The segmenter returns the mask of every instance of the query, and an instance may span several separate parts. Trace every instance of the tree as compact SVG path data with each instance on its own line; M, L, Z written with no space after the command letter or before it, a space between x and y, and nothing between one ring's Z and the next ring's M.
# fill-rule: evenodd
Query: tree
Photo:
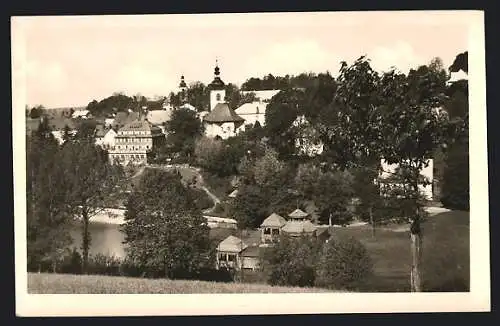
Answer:
M197 165L211 172L215 170L218 164L218 160L223 149L223 144L221 141L206 137L201 137L196 140L194 152L195 157Z
M66 144L61 149L59 160L60 168L65 177L65 185L68 187L67 192L67 204L71 207L73 215L79 218L82 224L82 269L83 273L87 273L89 251L91 240L89 229L90 220L98 213L102 211L105 206L106 201L114 194L115 187L121 178L121 169L109 163L106 153L94 145L92 139L80 138Z
M373 263L364 245L358 240L352 237L345 239L334 237L329 239L327 243L323 246L318 262L316 270L316 285L337 290L341 289L354 290L358 289L362 284L372 273L373 267Z
M303 197L304 200L313 201L319 214L319 218L321 222L330 224L335 223L342 224L346 224L352 219L352 215L349 211L349 206L353 196L353 177L348 171L324 171L313 164L309 163L299 165L295 179L295 187Z
M71 140L73 135L72 136L71 130L67 124L64 126L62 138L65 143Z
M241 228L257 228L270 213L287 214L291 211L296 208L299 198L295 193L289 191L293 182L292 171L284 162L279 160L275 151L268 149L264 155L254 158L249 154L242 159L238 169L243 180L239 188L239 193L233 204L233 212Z
M465 51L465 52L458 54L455 59L453 63L449 68L450 73L451 72L459 72L457 71L462 70L467 73L468 73L468 51Z
M380 186L378 180L379 177L380 163L367 168L362 167L360 168L355 168L351 170L354 176L353 189L355 196L359 200L358 204L355 208L356 213L362 220L369 221L372 231L372 237L375 238L376 223L389 216L385 208L385 202L380 193Z
M187 90L187 102L194 106L198 112L205 111L209 109L209 88L204 85L203 83L199 82L195 82L190 84Z
M400 181L403 186L402 201L406 211L404 216L409 219L413 261L411 279L412 291L421 292L420 264L421 260L421 223L424 213L420 196L419 185L426 184L427 180L422 181L420 171L424 168L435 149L454 138L454 126L450 124L447 115L438 110L443 104L446 99L444 94L446 86L446 74L439 66L433 65L434 60L429 67L423 65L416 70L411 70L407 76L392 71L384 74L381 80L381 96L385 99L383 115L384 125L386 129L384 133L386 140L382 149L383 158L390 164L396 163L401 169L402 173L398 175Z
M441 200L443 206L452 209L469 211L470 207L469 181L469 156L468 141L464 139L451 146L447 154L446 161L445 160L446 168L444 171L443 180Z
M55 273L57 262L64 252L64 248L72 241L67 232L71 221L71 212L66 202L67 194L66 177L60 168L58 159L59 149L57 142L52 135L46 122L42 122L37 130L32 135L27 137L26 147L27 161L26 195L27 201L27 252L28 266L34 268L38 265L39 272L44 261L49 261L52 265Z
M39 105L34 107L30 110L30 114L29 115L31 119L37 119L41 117L43 113L43 106Z
M265 127L270 146L277 150L280 155L280 158L288 159L295 153L295 136L291 127L293 123L299 115L299 108L303 105L304 94L302 91L293 89L288 89L283 91L282 91L273 97L267 107L265 114Z
M411 231L413 263L411 276L412 291L420 291L420 258L421 232L420 225L423 212L418 188L422 181L420 172L435 149L451 138L457 128L449 125L446 115L441 114L437 109L443 105L446 79L446 74L441 69L436 59L430 66L422 66L406 75L392 70L380 76L371 68L369 62L365 57L361 57L350 67L343 61L341 68L334 100L338 113L336 123L327 127L329 138L329 147L335 150L335 158L339 165L345 167L370 167L382 158L390 164L398 164L404 173L398 175L404 191L397 194L397 198L404 202L406 208L411 207L411 214L405 216L411 224Z
M178 109L173 112L170 120L165 123L167 134L167 142L168 142L172 152L181 154L188 157L194 154L195 139L202 135L202 125L200 120L196 115L196 113L188 109Z
M315 283L315 268L321 246L319 242L313 238L309 237L294 238L282 236L278 243L264 252L263 259L262 269L268 276L268 282L270 285L312 287Z
M172 277L195 273L201 268L211 265L209 230L201 213L194 203L192 193L182 184L180 174L158 170L147 170L139 184L132 193L127 203L124 230L126 235L127 255L138 265L150 270L163 270L166 277Z

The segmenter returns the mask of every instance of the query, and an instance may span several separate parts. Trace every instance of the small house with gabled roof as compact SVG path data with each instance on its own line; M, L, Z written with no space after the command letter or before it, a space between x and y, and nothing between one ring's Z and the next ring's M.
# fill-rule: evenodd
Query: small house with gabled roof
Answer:
M242 266L242 257L241 252L249 246L239 238L231 235L218 244L217 248L216 265L217 269L223 268L234 269L240 269Z
M279 240L280 232L281 234L281 228L288 222L283 217L275 213L273 213L265 219L260 226L261 236L261 243L265 244L268 243L273 243Z

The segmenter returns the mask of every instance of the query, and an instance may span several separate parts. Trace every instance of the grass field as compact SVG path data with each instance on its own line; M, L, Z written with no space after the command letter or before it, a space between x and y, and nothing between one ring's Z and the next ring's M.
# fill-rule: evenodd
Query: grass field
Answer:
M469 212L451 211L432 216L423 224L422 263L422 274L424 291L469 291ZM366 284L362 291L379 291L390 292L410 290L409 275L411 259L409 232L399 231L392 231L402 227L388 227L376 230L375 238L372 238L370 225L344 228L336 228L334 233L340 236L353 236L364 243L374 263L374 275Z
M180 293L184 294L205 293L291 293L332 292L323 289L311 288L285 287L274 287L266 285L257 284L231 283L222 283L198 281L169 280L163 279L152 279L130 278L125 277L69 275L61 274L30 274L28 276L28 292L32 294L141 294L173 294Z

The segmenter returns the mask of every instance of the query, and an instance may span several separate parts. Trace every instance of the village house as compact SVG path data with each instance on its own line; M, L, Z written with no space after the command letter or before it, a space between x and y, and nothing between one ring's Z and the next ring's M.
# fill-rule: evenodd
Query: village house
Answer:
M295 146L299 152L300 155L305 155L311 157L322 154L324 149L324 145L319 138L318 132L305 117L306 116L301 115L294 120L292 124L292 128L295 128L297 132L297 136L295 140Z
M260 226L261 236L261 243L264 244L270 243L274 243L278 241L281 234L281 229L287 222L283 217L273 212L269 217L266 218Z
M72 117L74 119L88 119L92 118L92 113L91 115L90 111L85 109L86 110L77 110L73 112Z
M325 226L314 224L310 221L311 215L299 209L296 209L288 215L288 220L275 213L273 213L262 222L258 231L258 239L254 243L250 238L243 240L233 235L229 236L219 243L217 250L216 269L225 268L239 270L243 269L250 270L255 270L259 268L262 251L278 242L281 236L299 237L304 236L314 237L322 242L327 242L332 234L332 230L331 226Z
M134 164L146 164L148 155L156 146L165 141L165 137L162 131L159 127L153 125L142 116L137 120L130 122L123 127L119 129L115 138L115 145L108 150L110 161L125 164L131 163Z
M253 127L258 122L261 126L265 126L265 115L267 104L263 102L255 101L256 102L244 103L234 111L239 116L244 119L243 130L249 127Z
M104 149L109 149L114 147L115 145L115 138L117 134L117 133L113 128L100 124L99 123L96 127L95 134L94 133L95 140L95 144L99 146Z

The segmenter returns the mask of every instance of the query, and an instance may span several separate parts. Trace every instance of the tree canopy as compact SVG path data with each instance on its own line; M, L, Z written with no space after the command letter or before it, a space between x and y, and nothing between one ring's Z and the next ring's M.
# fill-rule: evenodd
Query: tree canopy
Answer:
M155 270L164 270L167 277L172 277L184 273L193 273L203 267L208 266L211 261L210 251L209 230L201 213L194 203L194 198L189 188L182 184L180 174L153 169L147 169L139 184L129 197L125 219L124 231L126 235L127 255L140 266Z

